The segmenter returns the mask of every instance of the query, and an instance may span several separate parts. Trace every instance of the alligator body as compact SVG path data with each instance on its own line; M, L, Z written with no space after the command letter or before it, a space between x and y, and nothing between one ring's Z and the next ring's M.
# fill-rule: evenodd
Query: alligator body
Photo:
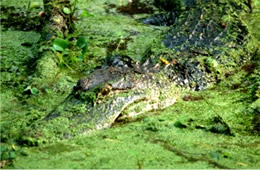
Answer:
M100 129L110 127L115 120L120 116L124 116L131 117L148 111L165 108L175 103L176 100L179 96L178 91L174 84L170 81L166 73L162 71L155 73L147 72L142 74L128 71L127 74L122 74L112 81L108 81L104 83L101 90L100 95L102 99L97 99L97 103L89 112L81 122L86 122L89 124L93 125L96 129ZM110 68L104 70L110 70ZM170 91L172 93L167 93Z
M79 80L72 93L65 101L43 119L42 123L55 123L59 119L63 119L65 127L67 124L66 133L61 138L65 136L70 137L73 132L69 132L72 127L78 126L77 132L84 134L94 130L110 127L118 117L132 117L151 110L163 109L175 103L179 96L179 91L175 84L169 79L169 75L167 73L167 69L162 69L157 65L151 67L148 61L141 66L131 67L124 67L110 66L96 70L87 77ZM94 99L89 96L94 96Z
M202 90L219 80L232 68L236 65L242 64L249 59L250 53L246 47L248 40L247 30L237 15L234 11L240 11L246 8L243 3L224 1L207 0L203 1L191 1L191 6L187 5L187 10L179 12L178 16L174 15L170 17L171 21L164 25L172 24L162 41L166 48L170 49L172 56L163 51L155 56L158 58L161 57L173 62L166 63L166 66L160 66L149 59L141 65L129 65L125 64L117 65L110 65L96 70L86 78L80 79L71 96L66 101L47 116L36 128L47 126L52 127L53 132L47 132L52 136L63 138L86 133L93 130L110 127L115 120L120 116L131 116L157 109L162 109L174 104L179 97L179 92L181 88L196 90ZM158 17L155 22L151 19L144 20L147 23L158 23ZM57 120L64 127L60 130L56 124ZM164 21L169 15L162 20Z

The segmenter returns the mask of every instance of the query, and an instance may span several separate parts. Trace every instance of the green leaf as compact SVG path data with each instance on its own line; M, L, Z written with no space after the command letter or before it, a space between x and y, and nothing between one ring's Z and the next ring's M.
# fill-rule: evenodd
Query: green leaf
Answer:
M85 46L82 50L80 57L79 55L78 61L83 61L85 57L85 53L86 54L88 50L88 46Z
M65 7L64 6L63 11L64 13L69 15L71 12L69 8Z
M37 88L33 87L35 88L33 88L30 90L33 95L35 95L39 92Z
M79 13L80 17L83 18L91 17L95 17L95 15L91 13L90 13L86 10L80 10Z
M88 46L85 46L82 50L82 55L85 55L88 50Z
M79 58L79 61L83 61L84 59L84 57L86 53L88 50L88 44L85 38L86 37L79 37L78 41L77 42L77 46L82 49L82 53Z
M79 37L79 38L77 42L77 46L82 49L87 46L87 42L85 38L86 37Z
M83 18L86 18L90 16L90 14L87 10L83 10L81 14L82 19Z
M31 86L29 86L25 88L24 91L31 90Z
M68 42L65 40L57 38L58 39L55 39L52 43L52 47L53 45L54 50L63 52L68 46Z

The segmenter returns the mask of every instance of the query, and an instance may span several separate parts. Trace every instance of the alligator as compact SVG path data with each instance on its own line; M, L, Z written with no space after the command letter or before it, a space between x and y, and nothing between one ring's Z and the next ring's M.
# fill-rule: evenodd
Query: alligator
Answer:
M142 64L138 63L128 63L124 61L124 57L114 57L113 61L96 70L87 77L80 79L66 100L51 112L42 120L33 126L40 131L33 131L27 132L27 136L53 138L57 137L61 139L68 138L81 134L85 134L100 129L109 127L120 117L131 117L146 112L159 109L163 109L174 104L180 97L180 92L182 89L193 90L203 90L222 79L233 69L235 65L240 65L249 60L251 55L251 51L247 47L250 37L246 28L243 24L237 13L247 10L246 3L238 1L219 0L206 0L200 1L192 0L190 1L185 1L183 10L176 15L171 13L164 17L160 14L143 20L144 24L154 23L158 23L161 16L164 23L158 25L168 26L169 28L162 41L164 45L171 53L166 53L162 50L160 53L154 54L156 59L149 57ZM44 127L49 127L53 131L44 132ZM61 124L64 128L59 128Z
M108 66L105 68L101 68L96 70L87 77L80 79L70 94L65 101L47 115L43 120L44 124L57 121L57 119L62 119L66 117L64 124L66 127L66 121L69 125L67 126L71 127L81 125L79 131L83 134L96 130L110 127L119 117L122 118L132 117L151 110L163 109L175 103L179 96L179 91L175 84L171 82L167 73L167 67L161 68L163 66L157 65L153 65L149 59L148 61L141 65L137 64L133 67L127 66L123 67L117 66ZM66 129L66 136L68 137L72 135L68 133L70 131Z

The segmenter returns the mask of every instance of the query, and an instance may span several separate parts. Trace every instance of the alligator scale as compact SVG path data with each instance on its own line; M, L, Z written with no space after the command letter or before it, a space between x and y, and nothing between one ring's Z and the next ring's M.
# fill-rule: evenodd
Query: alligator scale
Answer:
M249 36L246 28L242 23L237 13L242 10L246 10L246 5L243 3L232 2L228 0L218 1L212 0L194 1L185 1L183 10L176 13L166 14L166 17L162 17L162 13L143 20L145 24L150 23L159 25L170 25L162 41L166 49L171 52L171 56L162 51L153 58L149 58L141 64L132 62L132 64L126 64L123 57L115 57L112 62L96 70L87 77L80 80L69 97L35 126L39 130L44 132L44 126L51 126L53 131L49 136L55 136L59 138L68 138L80 134L88 133L90 131L110 127L119 116L134 116L151 110L162 109L174 104L179 97L180 89L201 90L205 89L210 85L221 79L235 64L240 65L249 59L250 53L246 47ZM168 63L160 63L159 57L168 59ZM63 129L57 128L56 121L63 125Z

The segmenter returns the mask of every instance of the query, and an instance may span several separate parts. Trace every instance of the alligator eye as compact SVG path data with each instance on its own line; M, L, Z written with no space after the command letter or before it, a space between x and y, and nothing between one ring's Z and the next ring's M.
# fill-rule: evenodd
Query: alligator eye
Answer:
M84 80L82 86L85 87L88 85L89 79L85 79L87 80Z
M77 90L87 91L88 89L88 85L89 79L80 79L77 83L76 87L74 88Z
M110 84L106 84L102 90L101 90L100 94L104 96L108 94L110 94L108 93L112 90L112 86Z

